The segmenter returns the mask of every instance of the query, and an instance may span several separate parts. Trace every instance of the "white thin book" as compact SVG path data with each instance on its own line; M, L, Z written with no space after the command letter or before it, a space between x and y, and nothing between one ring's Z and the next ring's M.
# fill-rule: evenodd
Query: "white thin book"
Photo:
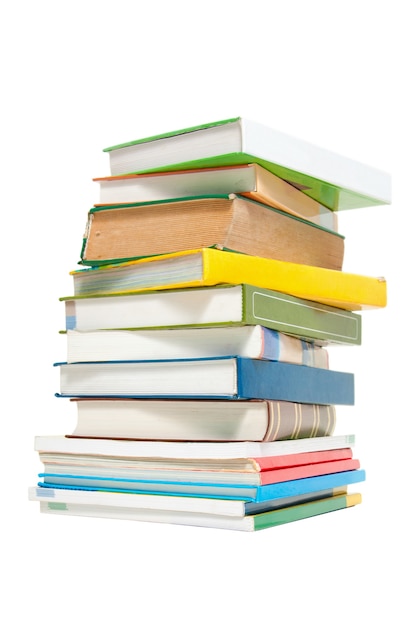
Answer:
M105 456L145 458L193 459L225 459L272 456L353 447L355 443L355 435L350 434L267 442L256 442L252 441L232 442L148 441L68 437L64 435L55 435L35 436L35 451L93 455L99 454Z
M186 510L152 508L142 508L134 498L141 498L142 495L128 495L132 500L125 499L125 494L113 493L109 499L110 504L103 504L103 494L89 492L84 496L82 491L76 491L74 496L70 490L63 490L29 488L29 500L39 502L40 512L55 515L118 519L143 522L172 524L240 531L255 531L355 506L361 503L361 495L357 493L349 494L343 490L328 497L316 493L309 498L304 496L296 502L293 500L282 507L282 502L272 509L268 508L264 511L239 514L212 513L216 503L221 502L220 506L224 506L224 501L215 500L215 505L205 502L201 507L201 501L210 499L173 497L178 505ZM196 505L196 510L178 503L179 500L188 500L190 505ZM227 504L239 507L243 503L237 502ZM211 508L210 513L198 509ZM166 499L162 496L155 497L165 499L159 504L166 503ZM49 496L46 491L53 491L53 495Z
M92 491L79 489L49 488L33 486L29 488L28 495L30 501L87 505L99 507L118 507L124 509L163 511L175 511L187 513L201 513L209 515L218 515L230 517L241 517L249 513L257 513L276 508L281 508L334 495L342 495L347 493L347 486L338 488L321 490L316 492L279 498L263 502L249 502L241 500L179 496L98 491Z

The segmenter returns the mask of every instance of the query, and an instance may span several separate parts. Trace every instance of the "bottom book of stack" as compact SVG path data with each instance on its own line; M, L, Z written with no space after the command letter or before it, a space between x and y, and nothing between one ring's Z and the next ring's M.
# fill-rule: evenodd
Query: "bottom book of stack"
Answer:
M110 518L207 527L232 530L255 531L347 508L361 503L361 494L348 492L349 486L365 481L365 473L351 451L356 441L353 435L330 435L291 440L264 442L211 442L141 441L58 436L35 437L35 447L44 466L37 485L29 489L29 500L40 502L40 512L52 514Z

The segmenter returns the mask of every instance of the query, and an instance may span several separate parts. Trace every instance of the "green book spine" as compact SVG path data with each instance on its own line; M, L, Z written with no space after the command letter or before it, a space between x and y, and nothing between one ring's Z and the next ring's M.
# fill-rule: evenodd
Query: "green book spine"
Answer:
M184 134L216 126L220 126L239 121L241 117L236 117L209 123L207 123L185 128L181 130L171 131L127 142L111 146L103 149L103 152L110 152L117 149L123 148L142 143L146 143L157 140L176 136L180 134Z
M352 494L346 495L335 496L282 509L253 515L254 530L260 530L292 522L335 511L347 508L361 503L361 494Z
M304 300L271 290L262 289L249 285L244 285L243 292L243 312L244 322L248 324L258 324L284 333L298 336L308 340L312 339L326 342L357 345L361 345L361 316L356 313Z

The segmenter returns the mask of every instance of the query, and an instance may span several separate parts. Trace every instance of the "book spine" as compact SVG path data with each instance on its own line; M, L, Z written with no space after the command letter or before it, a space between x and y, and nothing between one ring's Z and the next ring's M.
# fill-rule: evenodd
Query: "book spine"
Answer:
M303 453L296 453L287 455L256 457L251 459L252 465L255 471L262 472L275 469L295 466L308 465L315 463L321 463L329 461L344 460L353 458L353 453L352 448L347 447L336 449L328 449Z
M271 329L313 341L357 345L361 345L361 316L356 313L297 298L276 291L261 289L251 284L243 284L243 313L245 324L259 324Z
M312 367L320 367L328 369L329 365L327 351L323 348L317 345L312 341L307 341L277 332L271 329L265 327L261 327L262 341L263 348L260 357L268 360L289 362Z
M302 404L294 402L280 402L268 402L268 414L269 418L268 427L264 437L263 441L272 441L290 439L297 439L309 437L318 437L331 435L334 431L336 423L336 408L332 405Z
M277 290L289 294L294 297L322 303L344 310L352 311L386 306L387 296L386 282L384 278L375 278L309 265L271 259L228 251L202 248L203 276L203 284L210 285L226 283L233 284L249 283L265 289Z
M360 469L360 462L356 459L345 459L347 460L330 461L322 463L315 463L308 466L302 466L271 470L260 473L259 477L262 485L266 485L278 483L291 480L301 479L306 477L310 477L330 474L338 472L349 471Z
M331 405L354 405L354 374L302 366L285 363L242 358L236 357L237 369L238 397L242 399L259 398L271 400L283 400L291 402Z
M256 491L253 501L258 502L262 502L267 500L310 493L323 489L340 487L361 482L365 480L365 472L362 468L353 470L334 473L332 474L293 480L269 485L259 486Z
M318 500L314 502L310 502L295 506L259 514L253 516L254 531L265 529L274 526L292 522L343 509L360 504L362 500L361 494L340 495Z

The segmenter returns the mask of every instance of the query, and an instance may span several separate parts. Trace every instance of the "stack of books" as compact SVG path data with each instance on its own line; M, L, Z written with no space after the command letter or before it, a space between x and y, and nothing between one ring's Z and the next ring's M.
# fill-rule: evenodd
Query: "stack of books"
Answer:
M69 398L77 412L77 424L72 434L35 437L35 448L44 467L37 485L29 489L29 499L39 502L42 513L103 517L252 531L359 505L362 495L349 488L365 480L365 471L353 454L355 436L336 433L336 406L354 404L354 373L333 370L329 362L331 345L361 345L361 311L386 306L386 280L343 271L344 237L338 232L337 211L390 203L390 178L386 174L245 119L235 118L108 148L111 176L95 179L100 189L99 202L89 211L80 262L85 267L72 271L74 293L61 299L65 307L67 358L58 364L60 381L59 397Z

